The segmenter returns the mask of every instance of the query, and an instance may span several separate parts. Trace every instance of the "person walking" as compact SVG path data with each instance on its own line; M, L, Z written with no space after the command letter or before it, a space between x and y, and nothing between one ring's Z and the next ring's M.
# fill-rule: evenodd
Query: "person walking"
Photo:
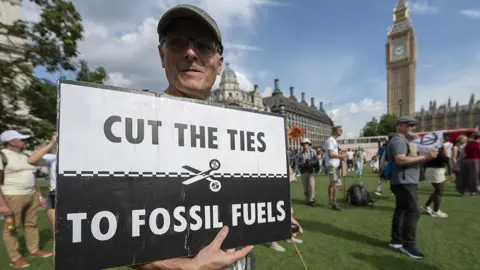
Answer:
M449 215L440 210L440 205L442 197L444 193L446 177L447 166L450 159L447 155L448 150L443 146L439 149L439 153L436 158L429 161L424 164L425 170L425 180L431 183L434 189L433 193L429 197L425 204L420 207L421 210L427 213L433 217L447 218ZM433 209L429 206L433 203L434 208Z
M402 252L415 259L423 259L424 255L416 248L416 232L419 215L418 193L417 188L420 175L420 164L435 158L438 154L438 150L429 151L417 156L413 156L407 137L412 135L414 127L418 124L418 120L409 116L403 116L397 119L396 129L397 135L392 138L388 143L386 151L386 155L387 160L391 165L390 188L395 196L395 209L393 213L391 239L389 246Z
M365 157L363 149L359 149L356 154L356 177L362 177L363 169L364 167Z

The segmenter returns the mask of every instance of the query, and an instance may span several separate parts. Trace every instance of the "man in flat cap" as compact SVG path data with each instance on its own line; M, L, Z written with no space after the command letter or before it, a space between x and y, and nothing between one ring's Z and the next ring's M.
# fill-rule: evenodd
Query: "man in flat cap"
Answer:
M166 95L202 100L206 100L210 97L212 88L217 76L221 74L223 61L223 50L221 33L215 21L204 11L196 6L188 5L178 5L167 11L159 21L157 31L159 35L159 54L169 85L165 91ZM223 227L212 242L198 253L194 258L178 258L154 262L140 266L133 266L137 269L152 270L156 269L181 270L199 269L206 270L228 269L237 270L250 270L253 261L252 246L227 251L221 250L221 245L228 234L228 227Z
M389 140L386 151L386 157L391 166L390 183L391 189L395 196L396 204L392 220L392 229L391 240L389 244L392 248L397 249L415 259L423 259L424 255L416 248L416 233L417 223L420 216L419 212L419 208L417 187L420 176L420 164L437 157L438 151L434 150L416 156L411 150L407 138L413 134L413 129L419 123L415 118L408 116L403 116L397 119L396 135Z

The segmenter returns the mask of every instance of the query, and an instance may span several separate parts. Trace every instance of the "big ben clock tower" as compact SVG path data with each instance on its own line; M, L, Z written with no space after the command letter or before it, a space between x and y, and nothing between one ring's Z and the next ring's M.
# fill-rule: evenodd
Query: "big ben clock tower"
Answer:
M413 26L409 19L408 7L403 0L398 0L397 4L394 10L393 24L388 33L388 40L386 44L387 85L387 110L389 114L394 114L398 116L407 115L413 115L415 108L415 76L416 64L417 46Z

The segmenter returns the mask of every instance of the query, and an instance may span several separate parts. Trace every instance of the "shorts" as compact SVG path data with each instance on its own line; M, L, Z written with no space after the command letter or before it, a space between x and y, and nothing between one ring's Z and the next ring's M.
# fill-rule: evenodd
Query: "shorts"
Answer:
M330 186L340 187L342 184L340 177L340 167L336 167L330 166L328 168L328 172L330 180Z
M49 191L49 192L46 199L46 208L47 210L51 209L55 209L56 192L54 189L53 191Z
M352 167L354 164L353 160L347 160L347 163L348 167Z

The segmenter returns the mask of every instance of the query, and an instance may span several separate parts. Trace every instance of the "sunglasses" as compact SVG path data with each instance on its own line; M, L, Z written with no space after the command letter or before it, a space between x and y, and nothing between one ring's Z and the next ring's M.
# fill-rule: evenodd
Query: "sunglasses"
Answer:
M222 55L223 49L221 45L217 42L213 40L206 38L192 38L180 35L169 34L164 37L162 37L160 41L160 45L163 45L165 43L168 50L174 53L181 53L185 51L189 46L191 40L195 49L200 55L210 56L216 53Z

